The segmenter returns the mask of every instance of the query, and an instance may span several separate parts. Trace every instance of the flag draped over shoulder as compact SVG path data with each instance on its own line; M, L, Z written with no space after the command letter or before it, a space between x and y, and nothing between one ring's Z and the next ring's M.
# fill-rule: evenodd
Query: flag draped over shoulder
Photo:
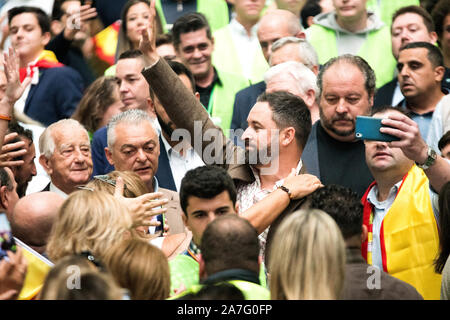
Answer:
M22 248L22 252L28 264L27 272L24 284L19 296L18 300L30 300L35 299L36 296L40 291L44 283L46 277L53 265L50 261L22 242L19 239L15 238L16 244Z
M62 63L58 62L58 61L55 55L52 51L47 50L43 50L36 62L37 63L31 64L25 68L20 68L19 73L20 71L20 81L23 82L23 81L26 77L28 75L32 78L34 74L36 66L38 68L46 69L65 66Z

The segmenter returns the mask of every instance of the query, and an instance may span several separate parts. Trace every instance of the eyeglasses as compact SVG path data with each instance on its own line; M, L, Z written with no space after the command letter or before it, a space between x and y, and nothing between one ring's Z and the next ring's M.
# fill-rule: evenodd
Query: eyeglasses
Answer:
M115 179L111 179L111 177L107 175L97 175L92 178L95 179L96 179L106 183L110 184L110 185L115 187L116 185L116 181ZM126 185L124 183L124 190L126 189Z

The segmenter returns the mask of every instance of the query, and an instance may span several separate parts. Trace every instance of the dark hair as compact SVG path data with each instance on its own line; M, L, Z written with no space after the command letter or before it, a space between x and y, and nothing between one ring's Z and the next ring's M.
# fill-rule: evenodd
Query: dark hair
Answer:
M438 143L438 147L442 152L442 149L450 143L450 130L449 130L441 137Z
M422 48L427 49L428 53L427 54L427 58L431 63L433 67L445 66L444 65L444 60L443 55L440 49L436 46L430 43L426 42L411 42L401 48L399 52L409 49Z
M450 2L447 0L440 0L436 5L431 13L434 24L435 30L438 35L439 38L441 38L444 30L444 21L447 15L450 14Z
M15 132L16 133L21 137L24 137L33 142L33 134L31 130L27 129L26 129L22 126L15 120L11 121L10 121L8 125L8 132L11 133Z
M143 55L141 51L139 50L128 50L122 53L121 53L118 60L126 59L130 59L139 58L143 57Z
M158 47L165 44L173 44L173 37L171 33L163 33L165 34L161 34L157 35L156 40L156 44L155 42L156 47Z
M192 32L202 29L206 29L206 32L208 39L212 39L211 29L207 20L205 16L201 13L196 12L194 13L188 13L182 16L175 21L172 28L173 41L175 48L179 47L181 41L180 38L181 34Z
M309 209L319 209L330 215L335 221L339 227L345 240L355 236L362 234L363 215L363 207L356 193L349 188L338 185L330 184L318 189L306 197L306 204Z
M435 271L438 273L442 273L444 266L446 263L450 254L450 180L442 187L439 196L439 232L440 252L434 263L435 263Z
M362 57L349 54L346 54L333 58L327 61L324 66L320 70L317 79L317 83L321 97L323 89L323 78L325 73L329 68L335 64L340 62L344 62L353 65L359 69L363 75L365 80L364 86L369 97L375 95L376 89L376 77L374 71L367 62Z
M114 91L118 88L117 79L111 76L107 77L102 76L96 79L86 90L75 111L72 116L72 119L74 119L81 123L87 130L93 133L98 129L103 118L109 106L116 102Z
M45 32L50 32L50 19L46 13L41 9L36 7L26 6L22 6L18 7L15 7L9 10L8 13L8 22L9 26L10 26L12 19L16 16L25 13L31 13L35 15L38 21L38 23L41 29L42 34L47 33Z
M196 92L196 88L195 81L194 77L191 71L183 64L177 61L171 60L169 61L167 61L167 62L174 72L178 75L186 75L188 78L191 84L193 92L194 93Z
M230 283L224 282L221 283L204 285L198 292L185 295L179 298L179 300L245 300L243 293L235 286Z
M392 17L392 24L393 24L397 17L404 14L409 13L413 13L418 15L422 17L423 21L424 24L428 31L428 32L432 32L436 30L434 30L434 25L433 20L429 12L420 6L415 5L412 5L408 6L402 7L395 12Z
M8 133L12 133L14 132L18 134L19 135L10 142L10 143L14 143L22 141L22 138L26 138L26 139L30 140L31 143L33 143L33 135L32 131L21 126L16 120L13 120L9 122L8 127ZM11 160L16 161L23 160L23 156L19 156L14 158ZM18 169L20 170L20 166Z
M237 196L235 185L232 179L225 169L212 165L198 167L187 172L181 182L180 191L180 202L183 212L187 215L187 209L189 197L193 196L205 199L211 199L224 191L227 191L234 206Z
M250 224L248 220L241 218L234 214L228 214L212 221L206 228L202 236L201 251L205 266L206 273L210 276L215 273L226 270L233 269L245 269L259 273L259 268L258 258L259 256L259 245L258 234L255 228Z
M269 105L272 112L272 119L276 124L279 129L283 129L287 127L293 127L295 130L295 135L298 146L299 146L303 149L306 143L311 130L311 117L310 112L304 101L299 97L290 93L282 91L269 93L264 92L258 97L257 102L267 102Z
M0 187L2 186L6 186L8 191L12 191L13 190L13 186L12 181L7 171L6 171L4 167L0 167Z
M307 22L307 18L311 16L315 16L321 13L322 12L322 8L320 4L319 0L308 0L305 4L301 10L300 14L301 18L301 21L304 28L307 29L309 26Z
M390 111L396 111L410 118L411 118L411 112L401 108L387 105L383 105L376 107L372 108L372 109L369 115L372 116L375 114L380 113L384 113Z

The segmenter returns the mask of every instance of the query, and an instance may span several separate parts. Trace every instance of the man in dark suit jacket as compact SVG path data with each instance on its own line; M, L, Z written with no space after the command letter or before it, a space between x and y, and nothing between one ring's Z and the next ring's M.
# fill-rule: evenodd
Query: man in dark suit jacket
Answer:
M286 37L291 37L306 38L298 19L291 12L284 10L275 10L270 12L269 12L262 17L259 23L257 36L262 48L265 59L269 62L272 44L279 39ZM242 90L236 94L233 110L232 124L230 128L234 130L239 129L245 130L247 127L247 117L251 109L255 104L258 96L265 91L266 86L263 80Z
M17 7L8 11L8 18L12 45L18 54L20 62L22 81L27 73L32 77L31 86L25 101L23 110L25 114L47 126L57 121L71 116L82 96L82 80L79 74L74 70L57 63L53 53L48 51L44 51L44 47L50 41L50 22L48 16L40 9L32 7Z
M391 31L392 53L397 60L399 55L400 48L411 42L427 42L435 44L437 40L437 36L431 15L424 9L419 6L408 6L400 8L393 16ZM400 89L397 77L395 78L378 89L374 101L374 108L385 106L398 106L404 99ZM446 69L441 85L444 92L450 89L450 71Z

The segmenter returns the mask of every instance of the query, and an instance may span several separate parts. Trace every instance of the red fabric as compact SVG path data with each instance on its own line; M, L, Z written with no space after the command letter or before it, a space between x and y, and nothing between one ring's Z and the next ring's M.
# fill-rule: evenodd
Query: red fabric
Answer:
M373 231L369 229L373 228L372 227L370 223L370 217L373 207L367 199L367 197L369 193L372 188L376 183L374 180L369 186L361 200L361 202L363 205L363 223L367 228L368 232L369 232ZM363 258L367 261L367 256L368 238L366 238L362 245L361 250Z
M33 77L34 71L34 67L42 68L43 69L47 69L56 67L60 67L64 66L63 64L58 62L54 62L43 59L38 61L34 65L30 65L30 77ZM29 68L20 68L19 72L20 74L20 82L23 82L27 75L27 69Z

